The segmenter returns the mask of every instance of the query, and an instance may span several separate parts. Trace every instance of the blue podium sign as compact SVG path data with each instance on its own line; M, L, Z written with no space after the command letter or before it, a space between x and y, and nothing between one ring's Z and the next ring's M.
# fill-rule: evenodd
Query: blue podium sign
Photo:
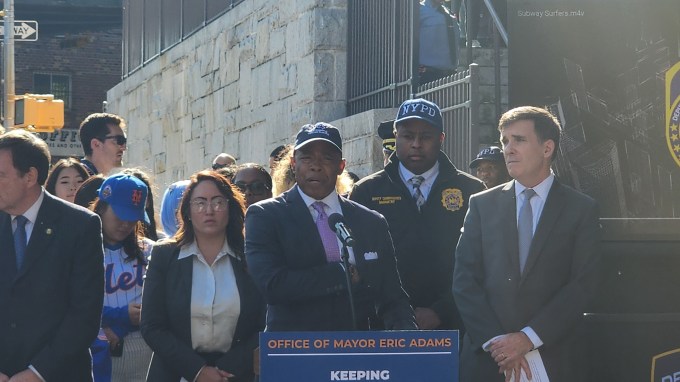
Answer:
M459 366L458 361L458 331L358 331L356 332L265 332L260 334L260 382L293 382L356 381L426 382L457 382Z

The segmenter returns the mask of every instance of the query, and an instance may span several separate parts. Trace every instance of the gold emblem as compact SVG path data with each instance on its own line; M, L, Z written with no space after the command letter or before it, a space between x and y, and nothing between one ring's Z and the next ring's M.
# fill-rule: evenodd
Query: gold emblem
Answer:
M52 229L51 228L47 228L46 230L46 234L49 235L53 234L52 233Z
M678 166L680 166L680 86L676 86L680 83L680 61L667 71L666 76L666 122L665 126L667 143L670 153Z
M443 207L450 211L454 212L462 208L464 201L462 192L458 189L454 188L450 188L442 191L442 203Z

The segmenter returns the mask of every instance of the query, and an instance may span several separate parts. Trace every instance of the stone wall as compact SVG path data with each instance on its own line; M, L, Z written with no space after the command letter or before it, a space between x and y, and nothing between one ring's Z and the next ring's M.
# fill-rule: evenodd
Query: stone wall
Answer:
M343 155L347 161L347 170L356 173L359 177L363 177L379 170L383 168L382 140L377 135L377 128L380 122L394 119L397 114L397 109L375 109L357 114L338 120L330 122L340 130L343 138Z
M133 73L107 93L108 111L119 114L127 120L129 144L125 164L149 168L159 188L209 166L215 154L226 152L236 156L239 163L252 162L267 164L270 151L280 144L291 143L300 125L320 121L334 121L345 116L346 39L347 33L346 0L246 0Z

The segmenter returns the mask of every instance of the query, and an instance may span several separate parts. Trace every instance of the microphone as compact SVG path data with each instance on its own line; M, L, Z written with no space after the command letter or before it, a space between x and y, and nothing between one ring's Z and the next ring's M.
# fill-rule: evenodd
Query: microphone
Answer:
M354 239L349 228L345 225L343 216L338 213L332 213L328 218L328 223L331 229L335 232L337 236L344 245L351 247L354 245Z

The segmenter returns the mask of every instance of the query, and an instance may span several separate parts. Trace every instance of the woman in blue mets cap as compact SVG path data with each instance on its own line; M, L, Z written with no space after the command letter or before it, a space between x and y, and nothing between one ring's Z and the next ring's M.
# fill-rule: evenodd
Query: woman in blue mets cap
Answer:
M90 208L101 217L104 246L105 285L104 304L102 319L102 330L100 340L105 337L109 344L108 348L112 363L111 381L144 381L152 352L143 339L139 330L143 279L146 268L148 250L142 243L142 222L149 222L145 209L149 189L140 179L128 174L116 174L105 179L98 191L98 198ZM96 381L109 380L104 373L97 373L98 365L94 364Z

